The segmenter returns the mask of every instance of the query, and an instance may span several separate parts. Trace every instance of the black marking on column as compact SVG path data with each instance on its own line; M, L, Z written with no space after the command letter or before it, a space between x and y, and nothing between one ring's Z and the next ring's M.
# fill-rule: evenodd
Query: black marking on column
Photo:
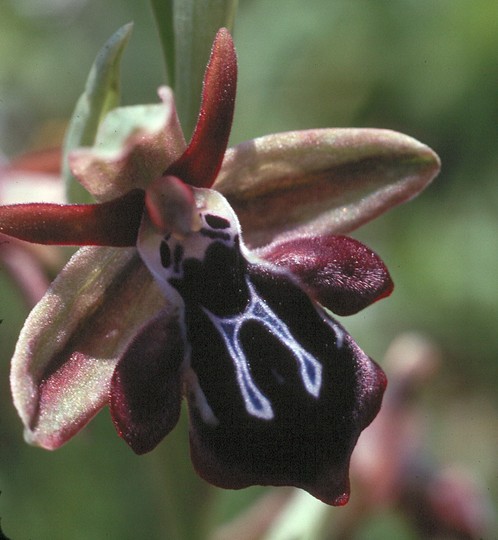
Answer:
M165 240L163 240L160 245L160 257L161 263L164 268L168 268L171 264L171 251L168 244L167 244Z
M201 228L200 230L200 234L206 237L213 239L219 239L227 241L230 240L230 234L228 233L213 230L205 228Z
M180 264L182 261L183 256L184 252L184 248L181 244L177 244L174 249L173 256L174 272L178 273L180 269Z
M230 222L226 219L220 216L218 216L211 214L207 214L206 213L205 218L207 224L214 229L225 229L230 227Z

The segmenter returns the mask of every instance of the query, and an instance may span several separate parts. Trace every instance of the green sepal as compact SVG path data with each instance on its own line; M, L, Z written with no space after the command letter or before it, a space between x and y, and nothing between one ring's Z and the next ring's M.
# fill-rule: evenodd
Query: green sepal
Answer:
M411 199L423 190L440 171L440 159L429 147L406 135L388 130L365 128L331 128L273 134L239 144L226 152L222 167L213 188L223 194L237 214L244 232L245 243L252 248L263 246L279 238L314 237L326 234L347 234L390 209Z

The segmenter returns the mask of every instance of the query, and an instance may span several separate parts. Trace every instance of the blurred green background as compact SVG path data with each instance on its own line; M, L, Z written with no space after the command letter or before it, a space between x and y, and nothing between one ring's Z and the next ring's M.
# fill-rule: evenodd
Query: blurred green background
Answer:
M498 184L498 3L494 0L319 0L240 0L235 30L240 75L232 143L273 132L316 127L389 127L411 135L432 147L442 158L443 170L434 184L414 202L396 209L354 234L377 251L389 267L396 285L394 296L343 322L365 350L380 362L390 342L400 333L412 329L430 337L443 350L443 366L420 396L428 427L427 449L434 460L464 464L476 475L495 504L498 499ZM6 275L0 270L0 492L0 515L5 533L14 540L175 538L175 532L166 533L178 512L195 512L198 505L210 506L210 519L225 520L262 491L256 488L239 493L211 491L202 498L203 483L190 475L184 427L149 456L137 458L116 436L106 410L81 434L55 454L29 447L22 441L21 425L12 406L8 381L9 360L26 311ZM57 140L81 90L97 50L118 27L132 19L136 24L124 57L122 82L123 104L156 102L156 88L165 81L162 60L149 5L145 0L2 0L0 7L0 150L6 158ZM359 538L419 538L402 517L386 514L386 518L366 525ZM187 524L181 536L190 538Z

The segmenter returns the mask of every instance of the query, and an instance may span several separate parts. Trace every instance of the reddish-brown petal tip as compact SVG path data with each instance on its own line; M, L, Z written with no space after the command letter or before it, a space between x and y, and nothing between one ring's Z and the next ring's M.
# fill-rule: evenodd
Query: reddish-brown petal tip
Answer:
M230 34L227 29L223 28L218 31L214 41L209 62L205 73L201 107L196 127L191 140L184 154L166 170L165 174L179 177L187 183L195 187L212 187L221 166L228 142L233 116L235 101L237 74L237 60L234 45Z
M183 359L184 347L177 319L163 312L145 326L133 341L116 366L111 382L110 403L111 414L118 433L137 454L143 454L152 450L175 426L180 415L181 399L180 365Z
M344 236L329 235L316 237L303 237L272 244L257 251L258 255L279 266L286 268L299 279L317 301L338 315L350 315L358 312L374 302L391 294L394 286L389 273L381 258L374 252L357 240Z
M67 205L44 203L32 203L4 206L0 208L0 232L7 235L29 242L51 245L89 245L123 247L135 245L144 205L144 191L136 189L120 197L101 204Z

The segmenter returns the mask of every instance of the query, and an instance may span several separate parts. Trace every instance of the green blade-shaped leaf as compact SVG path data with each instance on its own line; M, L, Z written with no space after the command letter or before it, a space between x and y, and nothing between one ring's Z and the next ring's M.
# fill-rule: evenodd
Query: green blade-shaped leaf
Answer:
M156 23L165 63L167 77L167 81L170 87L175 88L175 46L173 13L174 11L174 0L150 0L153 13Z
M411 137L391 131L376 129L322 129L276 134L243 143L228 151L217 179L213 187L225 195L239 217L246 242L252 247L265 245L281 234L289 238L296 236L311 236L347 233L395 206L407 201L423 190L438 173L440 166L439 158L431 149Z
M238 0L174 0L175 62L174 88L180 120L187 140L193 132L199 110L203 76L213 41L218 30L222 27L232 29Z
M72 202L91 202L91 197L78 183L70 171L68 160L68 154L74 149L80 146L88 146L93 145L98 126L105 114L119 104L120 95L119 88L119 70L122 54L130 36L133 24L129 23L120 28L106 43L99 52L89 74L84 91L78 101L69 124L64 143L63 154L62 173L67 186L68 200Z

